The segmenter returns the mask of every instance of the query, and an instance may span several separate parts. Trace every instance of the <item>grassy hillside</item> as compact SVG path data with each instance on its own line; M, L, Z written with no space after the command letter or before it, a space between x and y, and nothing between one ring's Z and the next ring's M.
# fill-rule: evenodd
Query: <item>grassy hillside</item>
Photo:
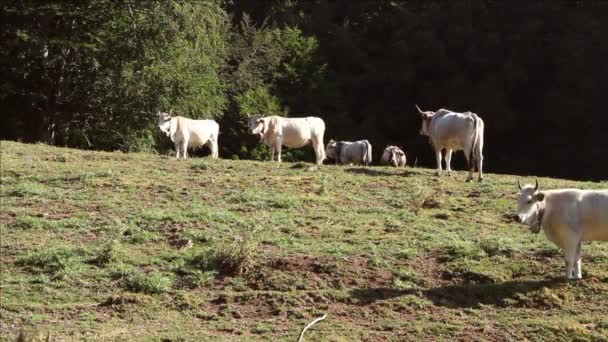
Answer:
M294 341L304 325L326 312L329 316L306 333L307 340L323 341L464 339L513 340L608 340L608 243L588 243L583 246L583 281L563 282L565 267L560 252L541 235L535 235L513 221L517 177L487 174L485 183L464 183L466 172L436 178L433 170L323 166L318 170L310 170L311 164L300 164L201 159L177 160L156 155L91 152L2 141L1 178L2 197L0 334L4 337L15 336L21 328L60 340L102 339L107 340L248 340L269 339ZM608 188L608 183L586 183L540 178L541 187Z

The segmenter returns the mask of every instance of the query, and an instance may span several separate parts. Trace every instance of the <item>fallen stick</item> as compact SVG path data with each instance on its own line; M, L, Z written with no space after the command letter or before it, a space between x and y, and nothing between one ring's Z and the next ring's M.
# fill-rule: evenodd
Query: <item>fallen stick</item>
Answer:
M322 316L314 320L306 326L304 327L299 336L298 342L302 342L304 333L308 329L313 325L318 322L325 319L327 317L327 313Z

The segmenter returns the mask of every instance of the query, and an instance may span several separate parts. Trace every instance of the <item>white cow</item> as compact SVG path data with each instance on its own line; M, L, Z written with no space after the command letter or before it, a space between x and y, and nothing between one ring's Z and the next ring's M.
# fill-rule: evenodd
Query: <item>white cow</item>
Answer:
M343 141L334 141L332 138L326 146L325 152L328 157L333 159L341 164L355 164L370 165L372 162L372 146L367 139L353 142Z
M277 116L264 116L257 114L250 117L249 122L249 130L250 134L258 135L263 142L270 148L271 160L274 160L274 156L275 150L278 154L278 162L282 162L281 157L282 145L291 148L300 148L312 143L316 156L316 164L319 165L326 159L323 143L323 139L325 130L325 122L320 118L316 117L294 118L288 118Z
M218 158L218 143L219 127L218 123L213 120L195 120L179 116L172 117L170 113L158 112L159 120L158 127L175 143L176 158L180 158L181 151L183 158L187 158L187 151L188 147L198 147L206 145L210 148L212 158Z
M538 233L542 229L548 239L561 248L564 252L566 264L566 279L578 279L582 278L581 269L581 242L586 241L608 241L608 190L590 190L566 189L539 191L537 181L535 186L527 185L523 187L518 182L519 190L517 199L518 203L517 213L520 222L529 226L534 233Z
M464 150L467 159L469 164L469 174L467 178L467 182L472 180L476 166L478 170L479 181L483 181L482 163L483 165L484 123L482 119L474 113L470 112L459 113L444 109L441 109L436 112L428 111L422 111L416 104L416 107L422 118L422 127L420 133L422 135L429 136L431 142L435 150L437 162L437 175L439 175L442 169L441 161L442 159L442 150L446 149L445 160L446 158L446 168L449 175L451 171L451 157L454 150Z
M387 146L384 150L380 161L382 165L391 165L395 167L405 167L406 163L406 156L402 149L396 146Z

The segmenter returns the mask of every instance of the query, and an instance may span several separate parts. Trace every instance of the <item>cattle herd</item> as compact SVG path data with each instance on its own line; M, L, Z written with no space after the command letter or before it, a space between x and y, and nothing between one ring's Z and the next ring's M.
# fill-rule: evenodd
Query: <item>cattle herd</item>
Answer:
M582 278L581 263L581 244L585 241L608 241L608 190L582 190L578 189L540 190L538 184L521 186L518 181L519 191L517 195L517 216L520 222L529 226L532 232L537 233L543 230L547 238L563 250L566 263L566 279L578 279ZM321 165L328 157L341 164L371 165L372 161L372 146L368 140L350 141L331 141L324 147L325 122L319 117L289 118L277 116L264 116L257 114L249 117L249 133L257 136L270 150L270 159L274 160L275 151L280 163L282 147L297 148L312 145L315 152L317 165ZM453 151L463 150L468 162L469 171L467 182L472 180L476 168L478 172L478 180L483 182L483 170L484 121L476 114L471 112L459 113L444 109L436 111L423 111L415 106L422 120L421 135L428 136L436 155L437 167L436 174L441 175L443 151L445 149L446 172L451 173L451 157ZM218 145L219 125L213 120L194 120L158 111L159 127L175 144L176 157L187 158L187 148L207 145L211 149L211 158L218 158ZM379 163L396 167L406 167L406 156L403 150L396 146L386 146Z

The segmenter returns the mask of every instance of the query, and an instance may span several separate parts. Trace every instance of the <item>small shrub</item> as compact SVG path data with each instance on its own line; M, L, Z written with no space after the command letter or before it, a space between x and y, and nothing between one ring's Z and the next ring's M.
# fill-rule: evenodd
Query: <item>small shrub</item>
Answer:
M188 260L189 264L203 271L215 271L219 274L229 276L240 275L246 272L252 268L255 262L255 257L257 246L257 242L254 238L254 233L247 235L241 235L232 237L231 241L223 241L214 243L212 246L195 254Z
M210 169L210 167L206 161L199 161L192 164L191 167L192 170L206 170Z
M258 323L256 327L252 330L253 333L258 334L262 334L275 332L276 328L275 327L272 323L270 323L260 322L262 323Z
M514 251L512 247L513 243L509 243L502 238L494 237L489 238L485 238L480 240L479 244L481 249L489 256L493 256L503 254L507 255L511 255Z
M135 292L140 292L148 294L156 294L170 291L173 285L173 279L165 274L158 272L154 272L147 274L139 272L134 272L125 279L125 288L130 291Z
M325 195L328 191L327 187L328 181L328 177L325 175L324 174L321 178L321 183L319 187L316 192L317 195Z
M455 240L450 244L446 246L446 250L448 259L452 260L463 259L480 259L486 255L484 251L478 243L470 241Z
M175 274L179 276L179 286L189 288L195 288L206 285L210 283L215 279L217 272L213 271L205 271L194 267L183 258L180 258L173 262L172 270Z
M46 227L45 221L44 219L32 216L19 216L16 220L12 225L12 227L26 230L29 229L41 229Z
M22 197L38 195L42 195L46 193L46 187L42 184L30 182L23 182L16 185L14 189L10 193L9 191L9 196Z
M129 226L122 234L127 237L130 243L143 243L157 241L161 239L160 235L156 233L147 231L140 228L136 226Z
M120 254L119 243L116 241L112 241L107 243L102 246L97 250L95 256L91 260L91 262L99 266L105 266L109 264L118 260Z
M412 288L416 286L417 277L415 272L409 269L401 268L394 272L393 277L393 286L398 289Z
M55 278L61 278L67 275L74 274L81 268L82 252L68 247L57 247L37 252L33 252L17 258L16 263L17 265L29 268L31 271L42 272L50 274Z
M116 263L114 264L113 264L109 271L111 278L116 279L127 277L133 274L135 271L134 267L130 265L122 263Z
M428 187L423 186L413 183L411 191L407 192L407 196L405 199L412 211L416 214L418 214L420 210L424 208L428 208L428 202L434 199L429 198L430 194Z
M402 260L412 260L416 257L418 253L416 249L409 247L407 247L397 251L397 257Z

